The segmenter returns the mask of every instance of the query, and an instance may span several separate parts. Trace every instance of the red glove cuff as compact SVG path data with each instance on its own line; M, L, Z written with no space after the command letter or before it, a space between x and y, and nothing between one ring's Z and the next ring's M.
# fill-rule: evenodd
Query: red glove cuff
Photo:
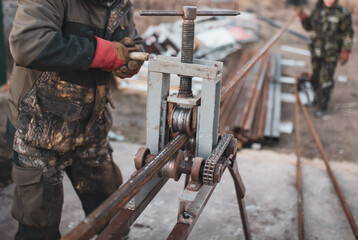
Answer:
M302 21L308 17L309 16L305 13L303 13L299 15L300 22L301 21Z
M346 60L348 60L350 56L350 52L344 49L343 49L341 53L341 57L345 59Z
M124 66L124 61L118 58L117 55L117 49L115 43L105 40L96 36L95 35L96 42L97 40L97 45L95 55L89 67L92 68L99 68L106 71L111 71L120 68L123 64Z

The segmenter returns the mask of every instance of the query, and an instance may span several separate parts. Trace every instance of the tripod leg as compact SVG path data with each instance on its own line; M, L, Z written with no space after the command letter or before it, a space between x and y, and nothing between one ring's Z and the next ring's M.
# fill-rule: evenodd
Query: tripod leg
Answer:
M245 193L246 190L238 170L236 159L234 158L232 161L232 166L228 166L229 170L234 182L237 198L240 211L241 221L242 219L243 228L246 240L251 240L251 233L247 215L244 199Z

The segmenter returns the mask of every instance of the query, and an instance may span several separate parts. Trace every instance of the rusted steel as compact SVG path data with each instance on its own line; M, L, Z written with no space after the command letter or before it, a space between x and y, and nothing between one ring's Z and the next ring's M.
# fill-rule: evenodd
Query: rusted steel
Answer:
M121 210L129 200L133 198L139 191L153 176L159 172L162 168L171 158L185 143L189 138L189 136L185 134L180 134L169 142L161 152L151 161L146 164L143 168L139 170L125 183L83 221L79 224L61 239L68 240L85 240L89 239L99 231L110 221L113 216Z
M201 182L201 172L204 161L204 158L198 157L197 157L193 159L193 164L191 170L191 177L192 181L197 182Z
M165 185L169 178L163 178L153 189L142 202L135 210L127 209L122 209L111 221L105 229L101 233L96 240L115 240L120 239L126 233L128 229L145 209L161 189Z
M219 142L208 158L206 160L204 164L204 167L202 175L202 180L203 184L210 185L212 186L220 181L221 177L222 176L215 176L215 170L218 163L220 159L225 152L226 149L230 143L233 137L231 134L225 134Z
M135 155L134 159L135 167L138 170L144 166L146 162L145 163L146 157L146 156L150 154L150 149L145 147L140 147Z
M180 173L188 174L189 175L191 174L191 170L192 168L193 162L189 161L181 161L179 164L178 169Z
M240 212L240 216L242 221L245 238L247 240L251 240L251 233L244 200L245 192L246 191L238 170L237 163L235 157L231 159L232 163L232 166L228 166L231 175L234 181L235 189ZM204 207L203 205L196 214L192 216L187 219L182 219L180 218L168 237L167 240L183 240L187 239L192 230L196 223ZM210 193L206 199L205 198L204 205L205 205L210 197ZM217 185L215 183L211 190L212 193ZM237 149L236 147L233 148Z
M268 75L271 58L267 56L258 61L246 76L240 81L238 85L221 104L220 119L220 132L226 132L233 133L236 138L245 143L249 141L263 141L264 129L268 95L268 83L269 79ZM232 64L230 66L230 70L233 74L227 74L225 78L224 82L228 82L232 80L236 73L254 54L254 52L243 53L243 54L241 59L234 55L236 66Z
M222 87L221 94L221 103L227 96L227 94L234 90L237 85L242 79L252 68L267 52L278 40L287 30L296 18L296 14L293 14L283 26L270 40L261 50L261 51L252 58L245 66L241 71L239 71L233 81L232 81L223 88Z
M234 158L231 165L229 164L228 168L233 179L235 187L240 213L241 219L246 240L251 240L251 232L249 223L248 219L245 205L244 198L246 191L244 184L240 175L239 172L236 159Z
M358 238L358 227L347 202L342 191L338 182L333 172L329 163L328 158L324 150L320 140L314 128L307 111L305 106L299 101L302 110L304 114L304 116L309 127L312 135L315 141L319 151L326 166L326 169L334 187L343 209L351 227L352 231L356 238Z
M258 117L259 119L259 124L257 132L258 132L257 138L259 139L263 139L264 134L264 130L266 117L267 105L268 92L269 80L267 75L265 78L265 82L262 90L262 94L259 94L262 96L261 101L261 106L259 109L260 112Z
M299 240L303 240L305 239L304 224L304 202L303 198L302 177L301 157L300 136L300 131L299 110L299 101L297 81L298 81L297 78L294 86L295 96L295 122L296 144L297 166L297 204L298 226L298 238Z
M268 63L267 59L268 59L266 55L262 58L262 62L256 83L254 86L253 91L251 102L248 114L244 125L243 128L245 131L249 131L252 127L252 123L253 124L256 107L260 96L259 96L265 80L267 67Z
M190 234L190 233L193 228L195 224L187 224L179 222L177 222L177 223L172 230L170 234L167 238L167 240L186 240Z

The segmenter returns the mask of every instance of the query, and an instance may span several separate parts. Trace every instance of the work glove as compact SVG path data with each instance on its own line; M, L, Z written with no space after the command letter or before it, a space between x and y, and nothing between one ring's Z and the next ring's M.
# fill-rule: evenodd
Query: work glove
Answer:
M350 56L350 52L344 49L343 49L341 53L340 58L339 60L341 65L345 65L348 61Z
M140 51L139 47L135 45L135 42L131 39L127 37L123 38L120 42L114 42L108 41L98 37L94 37L97 43L95 55L89 67L92 68L98 68L105 71L111 71L116 70L123 66L128 64L130 60L129 55L130 52Z
M137 74L140 70L141 67L144 62L143 61L135 60L129 58L129 60L127 64L122 66L118 69L113 72L114 75L121 78L130 78ZM127 41L126 40L125 45L129 47L136 47L136 51L138 52L142 52L143 50L143 48L139 45L135 45L135 43L132 39L131 41L133 42Z

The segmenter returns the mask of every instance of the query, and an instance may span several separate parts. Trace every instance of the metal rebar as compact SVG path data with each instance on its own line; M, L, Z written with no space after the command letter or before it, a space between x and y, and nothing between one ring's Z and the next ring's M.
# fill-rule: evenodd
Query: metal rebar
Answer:
M225 99L229 92L233 91L242 78L246 76L246 75L252 68L267 52L278 40L287 30L296 18L296 14L293 14L283 26L270 40L261 50L261 51L252 58L243 68L243 69L236 74L232 81L222 88L221 93L221 102Z
M125 183L96 209L83 221L62 238L64 240L88 240L105 226L126 203L136 195L139 191L153 176L159 172L162 168L171 158L185 143L189 138L189 136L185 134L180 134L169 142L163 150L152 160L146 164L143 168L139 170Z
M338 182L333 172L329 163L328 158L324 150L320 140L314 128L307 111L305 106L299 101L301 108L312 135L315 141L319 151L323 159L326 166L326 169L339 199L346 216L348 220L354 235L358 240L358 227L347 202L342 191Z
M299 240L303 240L305 239L304 230L304 210L303 199L302 178L301 158L300 135L300 131L299 110L299 104L298 87L297 82L298 84L298 80L296 79L294 87L295 93L295 122L296 144L297 166L296 165L297 171L297 204L298 226L298 238Z

